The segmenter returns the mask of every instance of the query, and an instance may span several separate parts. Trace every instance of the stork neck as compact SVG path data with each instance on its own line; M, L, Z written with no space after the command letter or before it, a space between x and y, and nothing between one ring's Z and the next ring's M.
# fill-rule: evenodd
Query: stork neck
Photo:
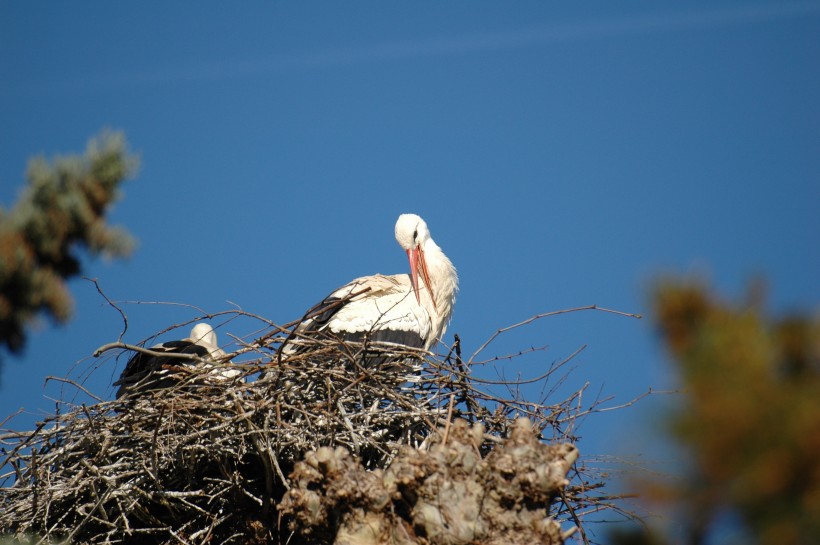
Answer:
M435 298L435 305L445 326L449 320L458 287L458 279L455 267L436 243L431 238L424 243L424 253L429 273L431 286L429 286Z

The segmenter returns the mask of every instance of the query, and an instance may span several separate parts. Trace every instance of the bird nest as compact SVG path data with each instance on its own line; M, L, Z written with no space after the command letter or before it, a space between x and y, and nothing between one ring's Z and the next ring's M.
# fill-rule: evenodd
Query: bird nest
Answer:
M561 527L580 525L579 515L615 505L595 492L603 483L583 473L570 448L548 450L544 440L572 443L571 422L595 408L581 408L580 391L555 404L528 402L512 394L508 400L487 392L488 384L472 376L455 346L445 358L398 347L380 347L374 361L374 346L325 338L306 339L301 350L283 357L281 328L273 327L268 334L238 348L215 366L239 371L230 380L214 379L214 366L179 366L173 386L111 401L68 404L27 432L0 430L0 535L24 536L41 543L333 543L379 543L387 534L394 543L492 543L484 528L502 528L490 519L466 532L467 540L430 528L430 508L420 507L429 478L445 479L467 452L474 452L475 463L501 455L528 436L535 458L506 463L511 474L497 475L499 470L474 467L474 482L463 490L498 488L489 481L513 482L517 470L543 476L542 466L559 463L546 488L524 483L517 494L499 502L517 521L525 511L540 520L548 516L555 520L540 538L545 542L562 542ZM372 540L341 539L351 515L369 510L386 512L391 518L378 532L372 521L362 518ZM380 478L383 500L362 500L363 479ZM385 476L398 467L416 467L413 479ZM346 477L361 501L355 503L352 492L332 494ZM536 380L547 383L562 361ZM333 459L358 468L341 472ZM501 381L507 391L516 391L518 382ZM573 481L567 486L564 476L572 466ZM452 528L445 516L439 513L442 528ZM442 454L444 448L456 449L449 455Z

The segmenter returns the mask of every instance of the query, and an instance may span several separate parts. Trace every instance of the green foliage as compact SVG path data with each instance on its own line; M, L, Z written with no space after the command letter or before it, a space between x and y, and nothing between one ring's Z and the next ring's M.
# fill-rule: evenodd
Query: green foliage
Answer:
M136 158L128 154L124 136L120 133L104 133L89 142L85 155L57 158L51 162L39 156L30 162L27 174L27 184L14 208L8 212L0 209L0 345L15 353L22 352L26 342L26 329L39 314L43 313L59 323L67 321L72 313L72 300L65 284L66 280L82 273L78 250L83 247L92 256L120 257L130 254L134 241L125 230L107 225L105 214L117 198L120 184L133 173L137 165Z
M714 518L718 513L735 512L756 544L820 544L820 319L797 315L775 320L768 319L755 303L734 304L719 300L704 284L695 281L667 280L659 284L652 299L658 327L684 385L683 404L669 420L670 433L690 454L691 465L683 479L661 493L683 512L683 525L688 543L705 543Z

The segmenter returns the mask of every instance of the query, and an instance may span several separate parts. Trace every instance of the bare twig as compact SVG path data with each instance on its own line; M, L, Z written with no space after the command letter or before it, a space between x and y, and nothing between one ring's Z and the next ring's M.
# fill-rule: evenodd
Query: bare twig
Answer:
M83 276L82 278L93 283L100 296L103 297L108 304L119 313L123 321L123 327L118 337L118 341L121 341L128 329L128 320L126 315L122 309L118 306L105 294L96 278L91 278Z
M85 394L99 402L104 402L103 399L95 395L88 390L84 387L76 382L70 379L50 375L45 377L45 385L50 381L60 382L68 384L84 392Z
M536 315L515 324L505 327L499 329L484 342L473 354L468 361L468 364L472 364L473 360L494 341L497 337L506 332L529 324L535 321L548 317L569 313L591 310L614 314L639 319L643 317L639 314L629 313L605 308L594 305L587 306L548 312Z
M293 466L309 452L325 447L344 447L357 454L358 462L368 469L387 468L404 447L425 446L439 427L446 447L455 445L463 419L478 425L479 452L483 457L504 443L518 417L527 416L541 437L573 442L574 424L587 415L629 406L654 391L617 406L603 406L605 399L588 400L586 382L569 394L551 402L523 399L519 386L537 382L552 393L568 379L557 375L584 347L530 377L502 378L507 365L498 365L501 381L476 378L461 357L461 341L458 336L444 359L402 346L344 342L329 336L291 333L300 320L283 327L238 309L210 315L254 321L253 334L232 337L236 350L216 363L188 354L171 354L120 341L101 346L96 352L95 370L111 362L115 348L179 360L172 384L163 390L134 391L115 401L106 401L72 379L47 378L73 386L98 402L94 405L75 405L62 401L57 411L29 432L0 431L0 446L5 449L0 480L0 533L39 533L45 542L70 534L76 542L105 545L122 542L123 537L161 543L233 543L264 528L282 543L289 535L287 524L275 529L273 510L293 483ZM583 534L583 517L597 509L621 513L616 497L596 493L604 478L590 469L592 476L577 474L563 496L565 506L555 516L560 520L572 520ZM545 316L590 309L627 315L592 306L540 315L498 331L476 353L482 352L497 335ZM390 365L368 365L366 357L378 349ZM281 344L298 338L300 350L283 355ZM217 378L227 368L240 373L230 380ZM539 348L520 352L536 354ZM507 388L502 395L492 390Z
M96 349L92 356L97 357L110 350L115 349L125 349L156 357L168 358L192 361L203 361L201 357L194 354L165 352L148 349L143 347L120 342L114 342L102 346Z

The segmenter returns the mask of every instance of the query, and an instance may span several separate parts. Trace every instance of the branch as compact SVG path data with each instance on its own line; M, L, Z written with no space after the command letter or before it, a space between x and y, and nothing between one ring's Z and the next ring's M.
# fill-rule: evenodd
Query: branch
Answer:
M103 353L110 350L119 348L133 351L156 357L181 359L191 361L205 361L201 357L194 354L178 353L157 351L126 343L118 342L114 342L103 345L95 350L93 354L95 358L100 356Z
M639 319L643 317L639 314L628 313L620 311L605 308L595 305L566 309L539 314L531 317L521 322L499 329L483 344L475 351L468 361L471 365L475 357L489 346L497 337L506 332L531 323L546 317L575 312L591 310L614 314Z
M126 332L128 328L128 322L127 317L122 309L113 302L103 291L99 284L98 280L95 278L91 278L84 276L82 278L93 283L99 294L101 296L105 299L105 301L121 315L123 322L123 329L118 337L118 341L122 341L122 339Z

